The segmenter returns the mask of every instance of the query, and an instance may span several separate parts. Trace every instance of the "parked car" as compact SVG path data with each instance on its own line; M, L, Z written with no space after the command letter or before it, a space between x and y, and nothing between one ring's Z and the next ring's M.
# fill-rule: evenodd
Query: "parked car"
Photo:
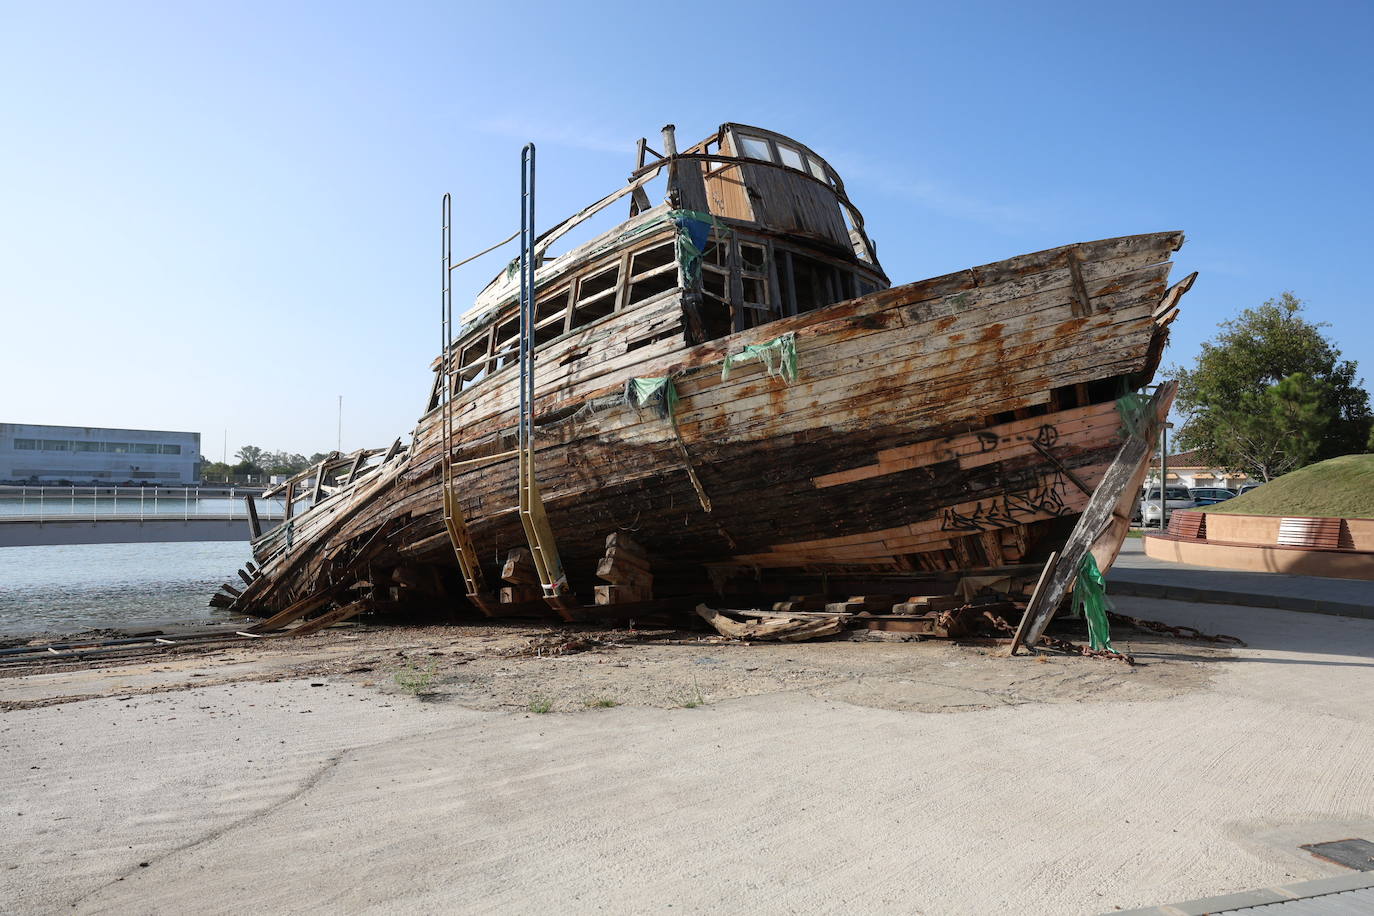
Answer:
M1189 494L1198 506L1212 505L1235 497L1237 494L1226 488L1204 488L1190 488Z
M1242 486L1236 495L1242 495L1263 485L1259 483L1250 483Z
M1140 513L1144 527L1161 526L1160 513L1160 488L1154 487L1147 490L1140 503ZM1176 486L1165 487L1165 514L1164 523L1167 524L1168 516L1175 510L1196 508L1197 504L1193 499L1186 487Z

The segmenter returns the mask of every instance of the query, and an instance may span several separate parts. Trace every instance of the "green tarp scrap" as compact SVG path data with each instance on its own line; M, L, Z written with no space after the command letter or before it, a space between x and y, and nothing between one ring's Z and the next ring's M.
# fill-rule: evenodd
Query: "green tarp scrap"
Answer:
M1133 393L1128 393L1119 398L1116 402L1117 409L1122 421L1121 431L1123 438L1135 435L1144 435L1151 420L1150 413L1151 398L1145 395Z
M766 373L771 377L780 377L790 384L796 381L798 374L798 363L794 331L763 344L746 346L742 352L725 357L721 377L723 382L728 380L732 367L739 363L757 359L763 363Z
M1080 564L1074 591L1074 606L1075 616L1081 615L1087 619L1091 650L1118 652L1112 645L1107 614L1113 608L1106 594L1106 583L1092 553L1087 551Z
M669 215L677 227L676 246L677 257L687 284L694 284L699 277L701 260L709 241L711 229L715 228L727 236L732 230L709 213L690 210L672 210Z
M638 409L653 403L657 405L661 415L668 420L674 435L676 447L682 459L684 467L704 511L712 512L712 504L699 478L677 424L676 413L679 398L672 375L662 377L631 378L626 384L625 400Z
M664 418L675 421L675 412L679 399L672 376L659 377L633 378L628 381L626 387L626 401L635 407L640 409L654 402Z

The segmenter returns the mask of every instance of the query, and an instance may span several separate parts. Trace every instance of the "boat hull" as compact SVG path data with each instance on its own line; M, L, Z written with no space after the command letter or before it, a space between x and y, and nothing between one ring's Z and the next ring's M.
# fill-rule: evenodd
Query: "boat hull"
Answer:
M836 573L967 572L1035 561L1064 539L1118 450L1128 427L1116 399L1150 382L1167 334L1169 256L1183 241L1177 232L1091 242L1028 255L870 294L693 347L682 345L680 304L675 292L546 344L536 362L535 474L570 586L588 604L607 534L629 531L650 555L658 595L703 593L725 572L762 569ZM263 575L237 606L264 615L353 580L374 580L399 566L432 566L443 576L458 564L443 520L443 425L438 409L420 419L409 451L291 522L289 550L285 532L254 542ZM506 552L527 545L519 518L514 434L519 405L514 365L456 397L450 453L456 497L488 582L496 582ZM636 407L626 387L635 378L669 378L677 397L670 414L660 402ZM795 351L795 378L772 359L783 351ZM766 361L746 348L774 343Z

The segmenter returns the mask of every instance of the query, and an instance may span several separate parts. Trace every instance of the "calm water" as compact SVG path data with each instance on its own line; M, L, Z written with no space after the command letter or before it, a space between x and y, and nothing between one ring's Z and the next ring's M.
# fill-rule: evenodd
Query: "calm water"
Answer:
M227 622L236 618L206 606L209 597L222 582L240 582L234 571L251 557L247 542L193 542L189 543L106 544L0 548L0 636L44 632L69 633L86 628L139 627L174 622L198 624Z

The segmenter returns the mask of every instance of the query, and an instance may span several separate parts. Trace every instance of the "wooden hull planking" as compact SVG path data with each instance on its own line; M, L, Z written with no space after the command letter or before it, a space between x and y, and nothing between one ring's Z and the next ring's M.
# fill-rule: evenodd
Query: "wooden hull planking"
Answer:
M711 571L764 569L838 573L949 572L1001 567L1043 557L1070 529L1123 442L1116 398L1149 382L1186 282L1168 290L1169 255L1183 243L1179 232L1110 239L1039 252L859 297L690 347L683 346L681 290L673 290L562 337L538 352L534 465L549 520L574 592L588 604L607 533L629 530L651 557L657 594L703 594L712 587ZM444 593L457 561L443 518L441 410L422 416L410 446L253 545L260 573L233 607L266 616L332 589L380 588L399 567L434 567L432 592ZM452 452L454 491L488 582L497 582L508 551L527 546L518 515L514 437L518 413L516 367L508 366L453 401L455 435ZM794 342L800 376L790 383L751 360L722 373L724 358L786 335ZM631 379L671 376L679 398L674 417L624 399Z

